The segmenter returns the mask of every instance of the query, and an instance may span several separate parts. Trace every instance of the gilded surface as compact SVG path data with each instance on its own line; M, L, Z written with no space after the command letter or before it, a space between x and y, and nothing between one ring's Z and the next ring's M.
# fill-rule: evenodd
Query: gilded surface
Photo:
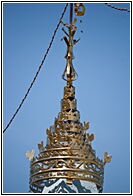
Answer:
M104 166L105 162L96 157L95 150L92 149L91 143L94 139L94 134L86 133L90 126L90 122L84 122L83 125L80 121L80 113L77 109L76 104L75 93L75 89L71 84L67 84L64 89L64 95L61 101L61 112L59 112L58 118L55 118L54 125L47 129L46 128L47 139L47 143L45 147L44 146L43 141L38 144L39 153L37 157L34 157L31 162L30 175L30 185L33 192L35 192L39 185L39 189L42 190L40 187L44 188L44 183L46 179L65 178L67 184L72 184L73 179L85 180L95 183L99 189L103 186L104 172ZM105 159L106 163L108 155L106 153Z
M67 33L64 28L62 29L66 35L64 39L67 46L67 52L65 57L67 62L62 78L67 81L64 91L63 99L61 101L61 110L58 115L54 121L54 125L47 129L46 130L47 138L47 142L45 147L42 140L38 145L39 152L38 156L34 157L34 149L30 154L29 150L26 155L30 161L30 189L34 192L41 192L45 185L45 183L48 179L65 178L67 184L72 184L73 179L79 180L83 180L95 183L100 193L102 189L104 178L104 166L106 163L111 161L112 156L110 156L106 152L104 156L104 161L100 160L93 149L91 144L94 139L94 133L86 133L90 126L90 122L84 122L83 125L80 121L80 113L77 109L77 101L75 98L75 88L72 84L72 81L76 79L77 74L72 64L72 61L74 57L73 52L73 46L80 40L74 40L74 35L77 28L75 27L76 19L74 21L69 25L62 23L65 27L67 27L69 32ZM82 15L85 10L83 4L79 3L75 3L75 11L77 15ZM80 12L79 10L80 6L82 8Z

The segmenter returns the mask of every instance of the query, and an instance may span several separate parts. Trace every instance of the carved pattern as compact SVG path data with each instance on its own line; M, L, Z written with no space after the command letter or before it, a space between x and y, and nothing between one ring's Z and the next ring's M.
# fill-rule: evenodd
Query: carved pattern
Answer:
M47 129L46 128L47 138L47 143L45 147L44 147L42 142L38 145L39 153L37 157L31 160L30 179L30 186L34 193L40 190L44 187L46 179L57 178L66 178L66 183L71 184L73 179L85 180L96 183L99 189L103 187L104 171L104 167L105 163L110 161L110 157L106 152L105 155L104 162L97 157L96 158L95 150L92 149L91 143L94 139L94 134L86 133L86 131L90 126L90 122L84 122L83 125L80 121L80 114L76 107L75 89L72 85L68 85L64 89L64 99L61 100L61 112L59 112L58 117L54 121L54 125Z
M77 103L76 99L71 100L69 99L62 99L61 103L61 107L63 111L65 110L72 109L76 110L77 104Z
M75 95L75 87L74 87L71 85L72 86L68 85L64 87L64 98L73 97L74 99Z
M60 121L69 120L74 121L78 121L78 123L80 119L80 115L79 111L74 111L70 110L69 112L65 111L60 112L58 116L58 118Z

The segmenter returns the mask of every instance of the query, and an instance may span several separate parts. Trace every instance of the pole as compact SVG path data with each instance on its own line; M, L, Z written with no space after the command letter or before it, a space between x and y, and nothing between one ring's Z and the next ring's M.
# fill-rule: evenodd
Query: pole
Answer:
M72 22L73 18L72 20L73 14L73 3L70 3L70 24L72 24Z

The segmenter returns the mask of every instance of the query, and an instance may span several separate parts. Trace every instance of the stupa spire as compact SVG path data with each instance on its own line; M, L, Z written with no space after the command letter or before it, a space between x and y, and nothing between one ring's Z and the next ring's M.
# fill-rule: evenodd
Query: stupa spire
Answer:
M66 61L66 66L62 78L67 81L64 91L63 97L61 100L61 109L57 116L54 120L54 125L50 126L46 131L47 137L47 142L45 146L43 141L38 144L39 154L34 158L34 150L31 152L28 151L26 155L30 161L30 191L37 193L52 193L59 192L63 193L67 191L69 193L88 193L93 192L97 193L102 191L104 179L104 167L106 163L111 161L111 156L106 152L104 156L104 161L98 158L95 151L92 147L92 142L94 139L94 133L86 133L90 126L89 122L80 123L80 113L77 109L77 101L75 97L75 88L72 83L77 77L77 74L73 66L72 61L74 57L73 52L73 47L79 40L74 40L74 35L77 29L75 25L77 19L72 20L73 12L73 4L70 4L70 25L62 23L64 27L68 27L68 32L63 28L64 34L65 32L64 40L67 46ZM85 11L85 6L81 3L74 3L74 7L75 14L79 16L83 15Z
M73 21L73 3L70 3L70 23L69 25L62 22L62 24L68 29L68 33L63 27L62 29L64 32L66 36L63 37L64 40L67 46L67 51L65 56L66 60L66 66L62 76L63 79L70 83L74 80L76 80L78 75L77 74L73 66L72 60L74 59L73 48L73 46L81 39L76 40L75 38L74 40L74 36L76 32L77 28L75 25L77 20L75 17ZM78 3L76 3L74 4L75 8L75 12L79 17L79 15L83 15L85 11L85 9L83 5L84 4ZM81 7L82 8L81 11L79 11L77 10Z

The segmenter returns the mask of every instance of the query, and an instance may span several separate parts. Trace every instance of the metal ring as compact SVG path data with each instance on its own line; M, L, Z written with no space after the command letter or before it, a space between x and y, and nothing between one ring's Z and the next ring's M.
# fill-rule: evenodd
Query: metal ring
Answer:
M74 3L75 8L74 9L76 15L79 16L83 16L85 12L85 6L81 3ZM80 8L83 10L79 11L79 9Z

